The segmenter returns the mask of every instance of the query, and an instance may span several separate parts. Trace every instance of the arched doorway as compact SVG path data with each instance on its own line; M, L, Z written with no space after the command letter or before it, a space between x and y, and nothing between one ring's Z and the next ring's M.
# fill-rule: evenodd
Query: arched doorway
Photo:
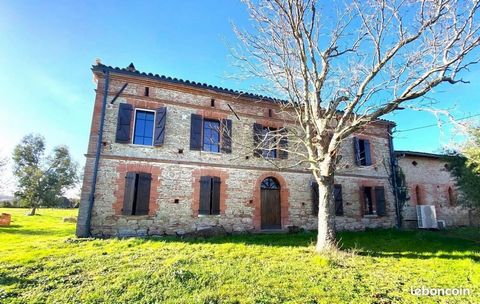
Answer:
M267 177L262 181L261 186L261 229L281 229L281 212L280 189L280 185L277 179L271 177Z

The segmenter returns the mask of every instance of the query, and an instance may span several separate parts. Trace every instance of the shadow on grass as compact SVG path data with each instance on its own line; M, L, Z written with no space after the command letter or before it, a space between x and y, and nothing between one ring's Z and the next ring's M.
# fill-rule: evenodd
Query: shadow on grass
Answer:
M0 227L0 233L8 233L14 235L35 236L50 236L57 235L56 233L49 229L28 229L21 225L16 224L14 225L4 226Z
M347 251L354 250L358 255L365 256L395 258L424 259L434 258L449 259L472 259L480 262L480 244L476 239L471 237L477 235L470 230L465 233L448 231L404 231L393 229L373 229L360 232L338 232L337 238L341 250ZM244 245L305 247L314 246L316 238L316 232L305 232L293 234L259 234L233 235L222 237L200 238L156 237L150 237L143 239L147 241L182 242L193 244L223 244L227 243Z

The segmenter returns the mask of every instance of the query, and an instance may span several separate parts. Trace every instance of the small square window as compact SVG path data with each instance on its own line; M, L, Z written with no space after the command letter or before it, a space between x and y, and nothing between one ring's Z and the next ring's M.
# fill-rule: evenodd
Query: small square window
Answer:
M144 94L144 96L147 96L148 98L149 94L149 87L145 87Z

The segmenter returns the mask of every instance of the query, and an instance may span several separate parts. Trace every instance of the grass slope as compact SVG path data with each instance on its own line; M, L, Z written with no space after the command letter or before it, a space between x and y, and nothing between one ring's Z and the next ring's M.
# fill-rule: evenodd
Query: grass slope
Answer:
M74 224L62 222L62 217L74 215L74 210L56 210L40 209L37 216L27 218L25 209L0 209L13 215L12 227L0 227L0 303L228 303L480 303L480 233L478 228L437 232L423 231L404 232L392 230L375 230L363 232L346 232L338 234L343 250L335 254L319 255L314 252L314 233L257 235L241 235L203 240L181 240L171 237L137 239L79 240L74 238ZM471 296L455 297L448 296L420 297L410 295L410 288L424 287L471 288Z

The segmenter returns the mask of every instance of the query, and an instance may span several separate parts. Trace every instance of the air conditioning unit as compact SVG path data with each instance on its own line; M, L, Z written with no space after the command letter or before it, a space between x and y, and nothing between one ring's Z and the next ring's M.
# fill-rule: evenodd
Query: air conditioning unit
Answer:
M416 207L417 212L418 228L427 229L437 229L438 227L438 222L437 222L435 206L433 205L422 205Z

